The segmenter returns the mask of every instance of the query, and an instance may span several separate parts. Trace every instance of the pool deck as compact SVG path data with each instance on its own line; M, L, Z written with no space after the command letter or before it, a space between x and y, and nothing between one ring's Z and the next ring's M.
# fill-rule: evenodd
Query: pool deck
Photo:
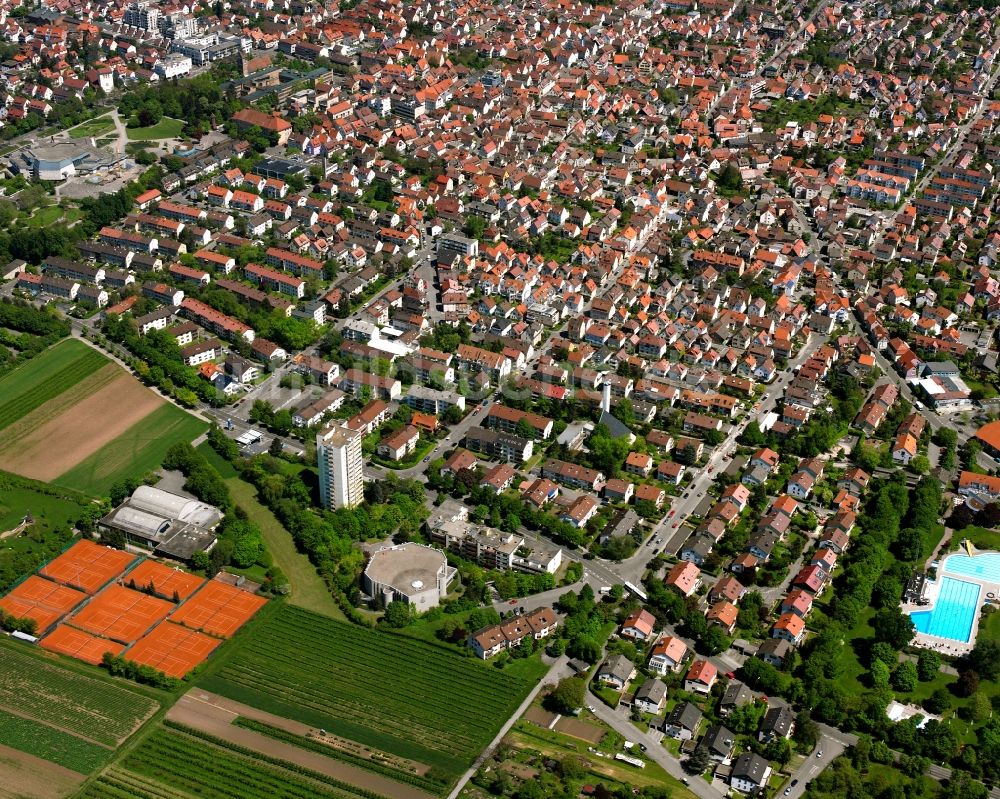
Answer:
M913 603L903 603L901 611L908 615L913 612L931 611L935 607L941 586L941 577L948 577L980 586L977 611L974 617L968 643L952 639L944 638L916 631L912 645L924 647L949 656L961 656L971 652L976 642L982 606L989 601L1000 602L1000 584L980 577L945 571L946 557L942 562L935 581L928 580L923 597L928 600L928 604L920 605Z

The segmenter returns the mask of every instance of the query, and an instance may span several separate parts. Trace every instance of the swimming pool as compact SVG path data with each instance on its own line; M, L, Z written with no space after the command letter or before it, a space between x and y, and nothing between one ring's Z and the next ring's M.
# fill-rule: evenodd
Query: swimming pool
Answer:
M973 625L979 610L979 598L981 587L977 584L945 576L940 578L940 589L933 609L926 611L917 611L910 614L917 632L966 643L970 642Z
M976 578L986 581L1000 584L1000 552L983 552L971 557L966 554L958 553L948 556L942 566L941 572L944 573Z

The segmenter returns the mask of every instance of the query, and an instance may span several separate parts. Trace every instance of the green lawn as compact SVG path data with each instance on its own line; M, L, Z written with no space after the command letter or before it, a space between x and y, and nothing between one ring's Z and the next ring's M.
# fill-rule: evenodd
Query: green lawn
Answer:
M127 128L127 133L128 139L134 141L167 139L180 137L184 125L184 121L165 117L155 125L147 127L131 128Z
M627 789L656 786L668 787L672 799L694 799L695 795L654 761L637 751L628 753L645 760L645 767L640 770L628 764L592 754L588 749L588 744L581 739L552 730L544 729L533 723L522 719L515 726L509 737L515 748L523 752L531 752L560 761L567 757L583 758L585 773L584 781L589 783L600 782L606 785L620 785ZM604 741L597 748L608 753L614 749L619 752L620 737L595 718L587 717L587 723L607 729ZM467 788L460 796L467 797L471 794Z
M0 471L0 533L16 527L28 512L33 516L36 530L41 530L62 528L79 518L81 507L90 501L86 498L71 491L62 490L15 475Z
M420 439L417 444L414 452L410 454L398 461L394 461L377 455L372 456L371 460L376 463L390 469L397 470L403 470L411 468L417 465L422 461L423 457L431 451L438 442L432 439Z
M861 656L875 635L874 631L870 624L875 612L872 608L866 608L860 615L858 622L850 629L845 637L844 645L840 650L838 659L841 669L838 683L847 690L853 693L861 693L867 689L860 679L862 675L868 672L868 668L864 665Z
M963 539L970 539L977 550L987 550L1000 551L1000 531L993 529L985 528L977 526L969 526L960 531L956 531L953 536L953 544L955 548L959 547Z
M39 228L48 226L62 219L63 215L63 210L57 205L52 205L37 209L33 215L24 221L30 227Z
M102 497L115 482L131 477L139 478L159 467L168 448L176 442L191 442L207 430L207 423L171 404L165 403L113 440L55 480L57 484Z
M238 473L235 467L227 460L218 454L207 440L196 446L197 451L202 454L209 463L219 472L220 476L226 479L238 477Z
M291 587L290 602L311 611L342 620L346 618L317 571L306 555L298 552L290 533L283 528L272 512L258 501L255 488L234 475L227 477L226 483L234 500L261 529L267 548L276 564L285 574ZM229 471L234 471L230 464ZM219 461L224 460L216 455Z
M73 128L68 131L69 136L73 138L92 138L101 136L108 133L114 129L114 124L109 115L105 115L83 123Z

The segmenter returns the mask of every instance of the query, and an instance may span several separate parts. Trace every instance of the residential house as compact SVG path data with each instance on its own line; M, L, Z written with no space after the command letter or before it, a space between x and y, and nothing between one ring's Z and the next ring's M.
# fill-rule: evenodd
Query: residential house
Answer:
M632 707L642 712L656 714L662 710L667 698L667 686L658 679L651 677L646 679L636 691L631 701Z
M693 662L685 677L684 690L693 693L699 693L707 695L711 690L718 678L718 670L710 661L699 659Z
M648 665L649 669L663 676L670 672L675 672L679 670L687 657L688 648L684 641L674 636L665 636L655 643L650 651Z
M617 690L623 690L628 683L636 676L637 670L634 663L622 654L617 654L606 659L598 669L595 675L595 679Z
M703 715L700 709L691 702L683 702L677 704L667 715L664 720L662 730L666 736L683 741L693 740L701 723Z
M650 640L653 634L654 626L656 620L652 613L644 609L637 609L629 614L622 623L620 631L620 635L638 641L646 641Z
M680 561L672 567L665 578L665 585L673 588L685 597L692 596L701 584L700 569L693 563L685 561Z
M805 631L805 622L801 617L793 613L783 613L775 623L772 629L772 637L784 639L792 644L797 645L802 641Z
M729 778L731 787L743 793L755 793L767 785L772 773L772 768L769 762L755 753L742 753L733 763Z

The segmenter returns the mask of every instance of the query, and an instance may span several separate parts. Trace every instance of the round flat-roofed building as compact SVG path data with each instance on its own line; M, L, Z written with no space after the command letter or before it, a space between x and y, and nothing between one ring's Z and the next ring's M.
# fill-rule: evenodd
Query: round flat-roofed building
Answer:
M381 548L372 553L363 574L363 589L380 605L384 606L395 600L407 602L421 612L436 607L447 594L448 585L457 571L448 565L445 555L442 551L425 545L410 542L399 545Z

